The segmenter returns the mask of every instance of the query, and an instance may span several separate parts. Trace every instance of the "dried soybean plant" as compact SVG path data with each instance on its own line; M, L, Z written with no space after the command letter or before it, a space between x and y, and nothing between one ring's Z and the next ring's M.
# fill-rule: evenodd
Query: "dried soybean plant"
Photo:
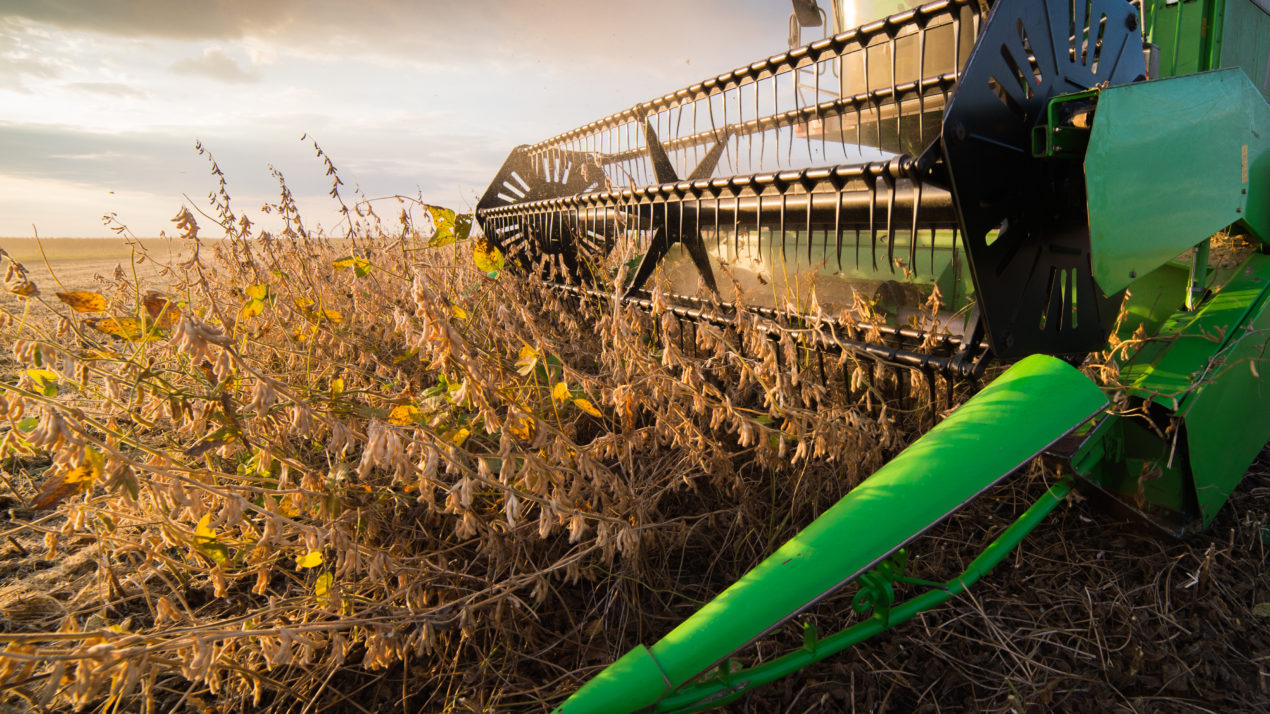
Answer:
M335 237L307 230L280 173L281 199L267 210L282 227L269 233L234 211L218 166L209 215L224 237L205 239L189 207L173 219L187 260L165 266L163 284L146 285L121 271L99 292L44 294L8 256L5 288L23 298L23 313L0 313L13 365L2 395L4 490L27 504L4 522L10 578L0 589L0 700L19 706L158 712L215 701L217 710L455 710L542 706L636 641L662 635L685 607L712 595L914 437L932 418L929 377L802 348L796 319L783 325L744 314L720 326L681 323L655 291L651 315L613 300L578 300L505 270L482 240L464 240L471 218L402 198L344 204L333 164L318 148L346 220ZM868 339L872 312L863 298L848 319L855 339ZM396 226L379 218L386 200L401 211Z

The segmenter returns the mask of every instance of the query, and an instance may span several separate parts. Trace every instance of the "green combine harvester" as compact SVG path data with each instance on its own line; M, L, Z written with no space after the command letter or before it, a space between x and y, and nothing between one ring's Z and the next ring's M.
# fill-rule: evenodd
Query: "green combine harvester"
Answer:
M632 649L562 703L559 712L694 711L719 706L954 598L996 565L1078 485L1096 489L1179 536L1209 525L1270 436L1270 386L1262 377L1270 336L1270 0L942 0L926 4L837 0L829 13L810 0L794 0L789 50L512 152L478 205L477 216L487 238L518 265L567 293L662 305L684 320L728 324L742 311L799 328L806 345L848 351L891 365L961 378L982 376L990 362L1010 365L978 393L766 559L656 643ZM903 574L904 545L1043 452L1068 459L1070 470L959 575L946 583L916 583ZM844 631L822 636L808 625L802 647L753 667L737 669L728 658L827 595L854 581L869 617ZM895 313L876 340L854 340L835 316L859 291ZM931 336L906 324L904 310L938 290L955 330ZM1101 388L1072 366L1115 345L1119 386ZM925 588L910 600L893 602L896 581ZM605 270L633 257L614 288ZM804 33L829 36L803 44Z

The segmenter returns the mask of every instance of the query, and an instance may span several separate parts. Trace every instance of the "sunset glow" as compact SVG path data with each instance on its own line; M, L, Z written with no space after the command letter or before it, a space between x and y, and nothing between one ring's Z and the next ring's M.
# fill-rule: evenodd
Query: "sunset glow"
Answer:
M308 216L329 225L334 220L324 178L304 133L320 142L336 163L348 188L358 186L369 196L402 193L469 209L509 150L783 49L787 2L616 3L603 7L587 2L350 3L242 2L235 0L197 4L145 0L130 2L0 2L0 236L30 236L34 223L42 235L107 236L100 217L112 210L139 235L158 235L187 195L199 205L212 186L207 161L192 150L200 139L226 172L234 199L244 210L276 198L269 164L281 170Z

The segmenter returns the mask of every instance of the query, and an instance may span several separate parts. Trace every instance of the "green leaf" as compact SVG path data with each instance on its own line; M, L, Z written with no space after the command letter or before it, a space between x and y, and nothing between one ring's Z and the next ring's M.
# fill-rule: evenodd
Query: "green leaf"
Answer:
M1255 617L1262 618L1270 618L1270 602L1262 602L1253 606L1252 613Z
M16 424L19 431L26 433L33 431L38 425L38 417L29 417L22 419Z
M467 239L471 229L473 218L473 214L460 214L455 217L454 226L454 232L457 241L462 241Z

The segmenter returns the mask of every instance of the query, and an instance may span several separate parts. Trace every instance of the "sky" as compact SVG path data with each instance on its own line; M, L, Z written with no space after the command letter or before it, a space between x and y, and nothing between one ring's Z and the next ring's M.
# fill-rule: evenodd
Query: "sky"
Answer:
M207 209L207 194L216 187L206 159L194 151L200 140L224 171L235 208L257 221L261 204L278 201L276 167L296 195L308 226L332 227L338 217L310 140L316 140L338 167L347 197L356 186L369 198L402 194L469 212L509 151L785 49L788 0L643 0L632 2L585 0L203 0L0 0L0 236L77 237L108 236L101 217L111 211L136 235L148 238L166 230L183 203Z

